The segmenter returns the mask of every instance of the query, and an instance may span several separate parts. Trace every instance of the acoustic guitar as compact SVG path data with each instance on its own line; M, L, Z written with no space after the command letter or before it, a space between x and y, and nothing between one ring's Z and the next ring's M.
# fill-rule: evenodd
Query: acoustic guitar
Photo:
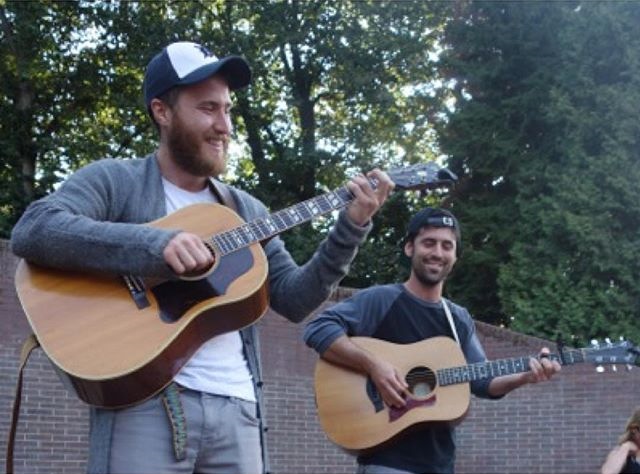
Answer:
M256 322L268 309L268 263L260 243L279 233L319 216L346 206L354 198L347 186L247 223L229 208L216 204L198 204L189 206L147 225L167 229L181 229L199 235L215 256L215 264L205 277L198 279L162 281L130 275L123 276L66 271L36 265L23 260L19 262L15 277L16 290L24 312L43 350L80 398L91 405L112 408L127 406L147 399L164 388L204 342L217 335L246 327ZM389 171L389 175L398 190L422 190L451 185L457 177L452 173L432 162Z
M331 441L350 451L372 451L395 439L407 430L416 429L435 422L458 423L465 415L470 405L470 389L469 382L496 376L519 373L528 371L530 356L477 363L467 365L463 353L455 341L446 337L436 337L410 344L395 344L377 339L362 337L351 337L352 342L392 363L409 386L406 404L403 408L390 407L383 402L380 394L370 378L359 372L319 359L315 371L315 390L317 407L320 424ZM564 365L587 362L598 364L638 364L640 350L627 341L579 349L562 349L559 355L548 356Z

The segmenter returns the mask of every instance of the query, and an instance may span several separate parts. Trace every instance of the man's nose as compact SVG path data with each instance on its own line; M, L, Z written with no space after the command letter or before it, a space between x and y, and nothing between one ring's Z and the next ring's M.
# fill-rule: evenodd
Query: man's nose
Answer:
M225 112L221 112L217 114L213 125L216 132L221 134L230 135L233 128L230 116Z
M444 248L443 248L442 244L438 243L432 247L432 254L438 257L442 257L445 252Z

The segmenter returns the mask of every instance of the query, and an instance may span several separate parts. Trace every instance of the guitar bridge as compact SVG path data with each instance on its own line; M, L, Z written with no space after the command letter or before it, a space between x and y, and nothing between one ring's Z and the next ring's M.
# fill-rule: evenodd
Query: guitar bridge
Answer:
M126 275L122 277L129 292L138 309L143 309L150 306L150 303L146 295L146 289L143 280L139 277L131 275Z

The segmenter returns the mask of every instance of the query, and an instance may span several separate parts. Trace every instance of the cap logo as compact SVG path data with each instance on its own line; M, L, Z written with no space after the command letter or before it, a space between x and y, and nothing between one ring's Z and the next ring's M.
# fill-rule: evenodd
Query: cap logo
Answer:
M167 47L167 54L173 68L180 79L182 79L189 74L198 69L208 64L217 62L218 58L204 46L195 43L187 42L176 42Z
M208 57L214 56L212 52L205 47L201 45L197 44L198 45L195 45L201 52L205 58Z
M444 226L453 227L454 227L454 223L452 218L450 217L442 217L442 222Z

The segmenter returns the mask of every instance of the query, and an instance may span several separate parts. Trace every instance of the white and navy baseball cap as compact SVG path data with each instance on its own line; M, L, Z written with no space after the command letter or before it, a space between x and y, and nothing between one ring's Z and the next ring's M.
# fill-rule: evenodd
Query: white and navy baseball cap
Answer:
M143 86L145 104L148 109L152 99L161 95L173 87L179 85L194 84L219 73L224 76L231 90L235 90L247 86L251 80L251 70L245 59L239 56L227 56L220 59L202 45L191 42L175 42L166 47L150 61L146 71Z
M421 228L426 227L448 227L452 229L456 237L456 254L460 257L462 250L462 246L460 225L456 217L449 211L445 209L426 207L416 213L411 219L408 225L406 235L402 243L403 247L406 242L413 240L420 232Z

